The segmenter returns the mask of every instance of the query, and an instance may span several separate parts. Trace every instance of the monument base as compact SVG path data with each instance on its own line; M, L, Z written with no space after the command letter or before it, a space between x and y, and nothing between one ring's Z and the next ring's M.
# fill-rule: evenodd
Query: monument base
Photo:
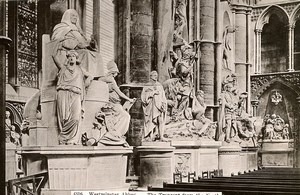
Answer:
M223 146L219 148L219 169L223 169L223 176L231 176L232 172L234 174L238 174L239 171L241 171L241 158L240 156L242 148L238 145L226 145L228 146Z
M6 147L5 154L6 154L5 161L5 181L7 181L11 179L15 179L17 177L16 172L17 172L16 167L17 167L16 154L16 149L17 147L12 143L6 143Z
M241 158L241 170L242 172L251 170L252 172L255 168L257 171L258 167L258 148L256 147L242 147L241 154L240 152Z
M291 140L264 140L260 142L261 146L262 146L260 152L259 150L259 154L261 159L261 165L264 167L293 167L293 154L294 150L293 148L294 142L291 138Z
M198 176L202 177L202 172L207 171L212 171L218 168L218 148L221 147L221 142L217 141L210 140L200 141L171 141L171 145L176 148L174 154L175 159L175 163L174 172L178 172L182 173L182 182L188 182L188 173L192 173L195 172L197 178Z
M74 146L54 146L52 147L23 147L20 152L24 159L26 170L26 174L29 175L44 171L48 171L48 180L43 190L43 194L58 194L58 191L65 192L60 194L69 193L74 190L78 189L83 190L128 190L129 185L124 182L126 182L127 160L128 154L132 153L132 147L126 148L117 146L113 147L96 147Z
M163 187L163 182L172 183L173 179L174 161L173 163L174 156L174 152L175 148L171 147L169 143L163 142L160 145L159 142L153 142L150 144L149 142L146 146L142 146L136 147L140 157L140 176L139 189L145 189L149 186L156 187Z

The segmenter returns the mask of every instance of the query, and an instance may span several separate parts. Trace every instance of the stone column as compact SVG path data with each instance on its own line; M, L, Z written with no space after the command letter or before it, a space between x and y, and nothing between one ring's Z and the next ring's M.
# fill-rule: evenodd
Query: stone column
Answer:
M222 17L221 16L220 5L220 1L218 0L216 0L216 10L215 17L216 15L215 30L215 57L216 71L215 76L216 74L215 91L215 99L214 104L216 105L218 104L218 100L220 96L221 91L222 75L222 33L222 22L220 22Z
M93 35L98 44L98 48L100 46L99 43L100 45L100 6L101 4L99 0L93 0ZM100 52L100 48L97 49L99 49Z
M200 3L200 10L201 14L200 21L200 32L202 39L200 47L201 54L200 63L200 89L204 91L205 95L205 101L208 106L206 111L207 117L211 119L213 118L214 93L215 73L215 67L214 42L215 38L214 34L215 30L215 1L209 0L201 0Z
M174 168L174 152L175 148L167 145L168 144L156 145L154 142L155 146L150 145L148 146L142 146L136 147L139 153L140 159L140 178L139 187L144 190L147 186L162 187L163 182L172 183Z
M6 173L5 164L6 149L5 146L5 118L5 109L6 83L6 52L8 51L8 47L11 42L11 38L10 40L9 38L4 36L0 36L0 68L1 66L0 73L0 89L1 93L0 100L2 110L0 116L0 126L2 130L1 132L0 141L0 155L2 156L0 164L2 175L1 173L0 180L0 190L4 195L5 193L5 184L6 178L5 171ZM0 5L2 9L3 3L2 1ZM5 25L4 21L1 21L2 25L4 23ZM4 12L6 11L2 12L0 13L6 13Z
M295 143L296 141L295 147L296 147L298 148L294 148L296 154L295 154L294 158L295 158L294 160L294 162L295 160L294 165L296 165L296 167L300 168L300 146L299 142L300 138L300 133L296 132L294 134L295 138L294 136ZM299 111L300 109L300 96L296 98L298 109ZM300 121L298 118L298 124L295 125L298 125L299 127ZM299 118L300 114L299 112L298 117Z
M155 46L159 47L156 41L160 41L160 36L161 20L154 20L154 14L159 15L163 14L161 8L156 6L166 3L163 1L159 2L152 0L129 0L127 1L115 1L118 19L118 32L120 36L117 39L117 57L121 72L119 80L121 85L121 90L131 98L137 98L136 102L132 107L129 112L131 116L130 126L127 135L127 141L132 146L137 146L141 145L144 118L143 114L142 105L140 98L144 83L148 83L151 70L155 69L155 62L159 61L161 56L158 56L160 49L155 50ZM133 175L138 174L137 169L139 161L138 161L136 151L134 154L129 156L129 164L131 164L128 171L128 175Z
M237 75L237 81L238 79L237 85L238 89L242 92L243 92L247 91L246 87L247 79L247 74L246 76L247 70L247 45L247 29L246 24L247 26L246 8L242 7L242 8L237 5L234 9L235 13L235 26L237 29L235 33L235 71Z
M259 104L259 100L252 100L251 103L253 112L253 116L256 117L257 115L257 109Z
M153 9L152 0L132 0L131 5L131 17L130 40L130 49L131 53L130 64L130 83L145 83L149 81L149 74L151 70L151 66L153 63L153 57L152 59L153 52L152 43L154 31L153 33Z
M261 72L261 34L262 30L260 29L255 29L255 36L256 40L255 49L255 74L260 74Z
M163 21L162 23L163 17L163 5L162 7L163 1L161 0L157 0L156 6L154 8L154 37L155 41L154 54L154 66L156 70L160 70L158 68L162 66L163 66L162 61L163 56L162 45L163 40L162 39L162 27Z
M286 70L290 72L294 71L294 64L293 60L295 59L293 59L294 53L293 49L294 43L294 30L295 26L293 25L289 25L288 28L288 38L289 36L288 43L288 70Z
M223 146L219 148L219 169L223 169L223 175L226 176L231 176L231 174L237 174L241 169L241 160L240 155L241 151L241 147L237 145L230 145L226 146Z
M247 81L246 82L246 90L248 93L247 103L247 107L246 111L249 113L250 113L251 107L251 79L250 77L252 64L251 53L252 49L251 38L253 35L252 33L251 35L251 17L252 9L248 9L250 10L247 10L246 15L247 24L246 24L247 42L247 48L246 61L247 65L246 70L247 68L246 77Z

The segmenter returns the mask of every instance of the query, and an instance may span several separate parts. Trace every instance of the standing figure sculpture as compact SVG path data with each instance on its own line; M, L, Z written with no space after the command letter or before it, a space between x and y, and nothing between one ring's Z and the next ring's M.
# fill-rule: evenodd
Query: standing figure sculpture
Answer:
M156 140L165 141L164 137L163 137L166 119L167 105L167 101L163 87L158 81L158 74L155 70L150 73L150 83L148 83L148 86L144 87L141 96L142 103L144 114L144 133L143 137L145 141L154 141Z
M186 0L175 0L174 21L174 28L173 41L175 44L179 44L186 43L186 41L188 37L187 22L187 18L186 9L187 5Z
M224 141L228 143L235 142L239 143L240 145L257 146L256 139L256 135L254 125L255 118L252 118L246 111L245 105L248 96L247 92L240 93L236 87L236 76L233 74L226 77L222 84L223 85L222 92L219 99L220 108L219 117L219 130L217 131L216 138L219 141Z
M10 116L10 112L8 111L9 110L5 111L5 118L6 116L5 121L5 125L6 143L10 143L11 142L10 139L10 135L12 127Z
M72 9L67 9L64 13L62 17L61 22L55 26L52 33L51 40L52 41L56 42L54 49L54 53L58 52L59 56L57 57L60 63L64 63L67 50L76 50L79 55L78 56L83 68L92 74L92 76L97 78L105 76L103 63L99 52L97 52L97 45L96 41L92 38L92 40L88 40L83 33L79 23L79 16L76 10Z
M229 33L231 33L235 32L235 29L231 27L227 26L226 26L223 33L223 39L222 44L223 52L222 56L223 60L223 68L228 69L230 69L229 64L231 63L230 60L231 51L232 49L230 44Z
M57 57L58 55L53 55L53 59L59 70L57 86L57 110L59 130L60 130L59 137L59 144L79 144L80 133L79 130L80 123L82 116L83 109L82 105L85 92L85 86L89 85L92 79L91 75L79 65L78 57L78 53L74 50L67 51L67 61L63 64L61 64Z
M225 80L223 83L223 90L221 94L220 95L219 103L220 105L219 128L222 130L219 130L219 135L215 136L220 139L221 134L224 129L225 136L224 140L228 143L230 143L230 141L234 134L232 126L233 122L234 118L235 120L234 111L234 95L232 92L232 88L233 86L231 81Z

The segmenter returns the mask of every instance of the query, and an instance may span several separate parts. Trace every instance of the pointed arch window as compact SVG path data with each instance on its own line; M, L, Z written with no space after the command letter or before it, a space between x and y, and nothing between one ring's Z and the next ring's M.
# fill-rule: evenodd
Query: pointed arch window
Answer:
M295 23L293 36L294 38L294 45L293 56L294 62L293 60L294 70L300 70L300 20L299 20Z
M12 49L9 54L8 69L8 82L14 86L17 85L27 87L38 88L38 75L37 44L37 1L22 1L8 1L8 36L13 40Z

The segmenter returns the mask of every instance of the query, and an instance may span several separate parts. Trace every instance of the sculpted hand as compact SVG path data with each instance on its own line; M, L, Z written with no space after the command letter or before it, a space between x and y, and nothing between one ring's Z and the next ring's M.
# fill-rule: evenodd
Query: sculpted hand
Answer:
M132 98L131 100L131 97L128 101L132 103L134 102L136 98Z
M88 45L85 43L80 43L76 46L81 49L87 48Z

